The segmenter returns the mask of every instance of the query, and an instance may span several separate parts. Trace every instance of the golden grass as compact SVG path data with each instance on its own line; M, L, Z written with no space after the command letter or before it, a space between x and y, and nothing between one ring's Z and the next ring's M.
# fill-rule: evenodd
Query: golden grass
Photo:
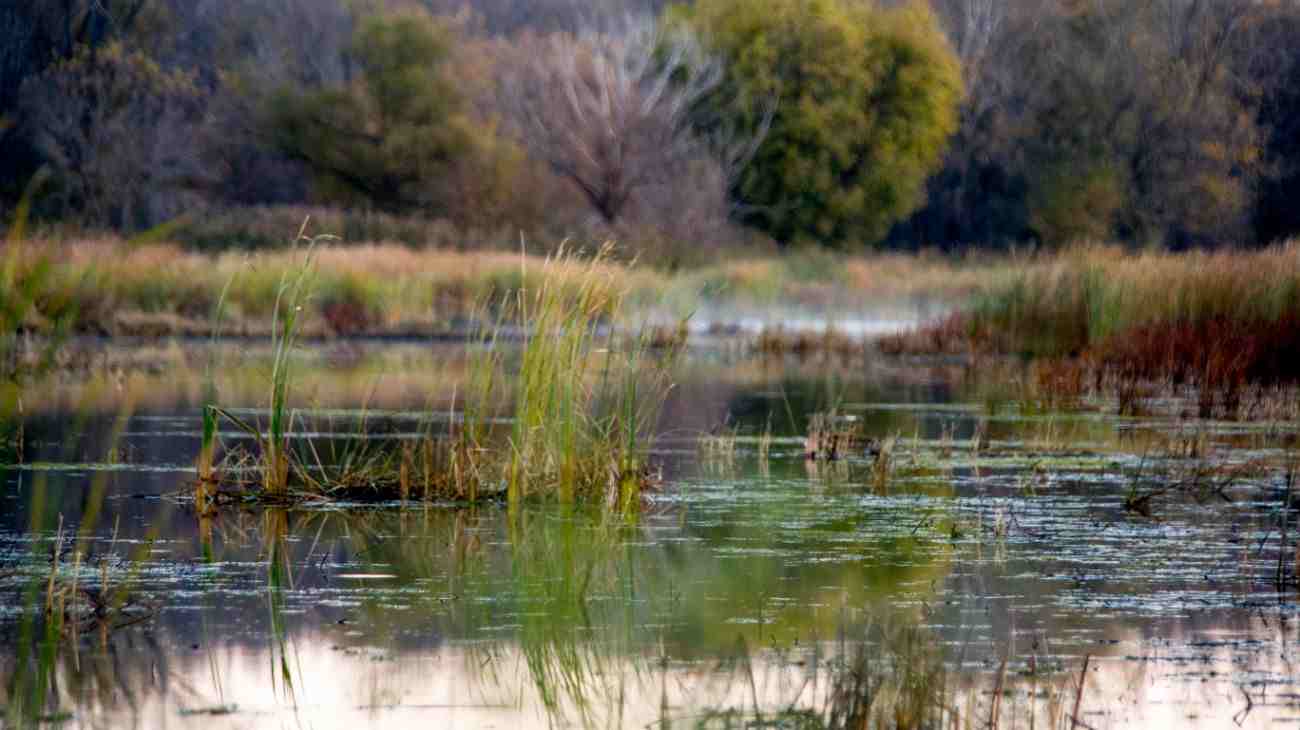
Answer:
M1195 323L1217 318L1244 324L1275 321L1300 310L1300 241L1261 250L1175 253L1161 252L1129 253L1116 246L1083 245L1051 258L1043 258L988 293L972 310L977 323L998 329L996 335L1006 340L1003 349L1028 351L1034 354L1062 354L1079 351L1138 326L1166 323Z
M251 326L259 331L269 320L279 279L296 264L289 251L209 254L189 252L168 244L132 246L113 240L93 240L33 247L48 254L55 263L56 279L63 292L77 301L80 329L114 332L132 316L165 314L191 318L203 329L224 285L231 283L226 305L235 329ZM377 314L380 332L409 323L427 324L469 312L474 302L518 287L524 281L526 268L540 270L543 258L516 254L419 250L396 244L370 244L348 247L324 245L317 250L318 299L348 295ZM556 273L563 286L574 286L588 273L571 264ZM635 283L638 275L611 264L621 281ZM318 316L304 330L318 334L324 327Z
M38 260L50 264L40 305L23 326L38 331L45 327L40 307L69 306L74 313L72 329L81 333L162 336L172 334L207 335L220 293L229 284L222 329L231 334L268 335L278 283L296 261L289 251L201 253L167 243L134 244L112 238L28 242L23 255L27 270L35 271ZM649 311L663 311L675 319L707 304L860 311L864 302L895 302L925 297L954 303L1007 277L1020 264L1007 258L961 259L894 254L853 257L816 252L796 252L784 255L723 260L711 266L671 273L608 259L591 268L587 257L578 257L551 273L560 287L576 293L591 275L624 293L630 310L639 315ZM417 248L395 243L323 243L317 246L317 292L303 316L302 331L307 336L366 334L425 334L446 329L474 312L477 301L496 300L522 287L535 287L546 256L513 252Z

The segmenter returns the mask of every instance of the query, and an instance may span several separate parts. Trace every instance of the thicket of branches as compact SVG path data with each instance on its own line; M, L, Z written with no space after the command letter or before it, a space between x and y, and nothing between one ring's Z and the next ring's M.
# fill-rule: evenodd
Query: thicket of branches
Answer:
M1167 246L1260 244L1300 230L1300 5L1249 0L779 0L698 0L673 7L660 0L51 0L0 4L0 205L7 211L37 179L36 213L46 221L130 232L178 219L231 220L243 206L318 205L440 220L457 230L493 231L506 243L523 231L584 238L611 236L666 250L692 250L762 237L836 245L955 246L1061 245L1083 237Z

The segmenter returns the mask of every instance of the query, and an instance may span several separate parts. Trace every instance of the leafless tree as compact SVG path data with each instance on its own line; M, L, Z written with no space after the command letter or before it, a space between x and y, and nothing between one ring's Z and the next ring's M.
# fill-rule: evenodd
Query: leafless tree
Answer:
M978 78L992 47L1006 24L1011 8L1008 0L935 0L934 5L944 23L953 47L962 61L968 87L973 79Z
M218 38L224 35L228 53L235 54L229 65L243 77L264 85L285 84L317 85L344 82L349 74L347 52L355 26L356 16L346 3L324 2L317 0L198 0L193 3L204 22ZM222 24L231 25L233 20L238 24L223 31Z
M668 0L419 0L432 13L443 15L469 14L483 30L492 35L510 35L525 29L540 33L557 32L577 33L586 29L599 28L605 23L637 14L655 15L668 4Z
M134 25L149 0L27 0L0 2L0 145L4 142L6 132L15 130L17 126L13 108L24 81L40 72L57 59L69 57L77 46L99 47Z
M523 143L559 175L573 183L608 224L617 221L639 192L665 185L679 185L693 161L710 156L726 168L743 164L748 144L715 144L694 131L693 116L700 102L720 86L723 69L719 60L708 54L694 36L682 30L666 31L648 17L626 19L619 30L603 33L522 35L513 43L518 55L509 62L500 84L501 107Z

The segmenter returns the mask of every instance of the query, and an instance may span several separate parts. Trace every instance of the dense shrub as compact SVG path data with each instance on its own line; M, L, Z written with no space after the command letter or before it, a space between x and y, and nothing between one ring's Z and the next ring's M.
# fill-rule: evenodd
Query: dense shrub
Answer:
M194 202L189 192L204 174L195 150L189 143L202 112L199 91L191 75L162 68L148 56L116 42L101 48L79 47L75 54L25 83L18 101L24 132L53 172L53 195L46 198L46 207L59 216L77 215L89 226L126 229L150 227L177 215Z

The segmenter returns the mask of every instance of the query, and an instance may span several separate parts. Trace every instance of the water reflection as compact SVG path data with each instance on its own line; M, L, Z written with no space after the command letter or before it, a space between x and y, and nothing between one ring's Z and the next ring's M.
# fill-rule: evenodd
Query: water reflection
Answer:
M664 412L664 485L633 519L577 508L538 505L511 517L502 507L228 510L199 516L175 494L187 490L198 443L197 387L182 370L170 392L155 374L135 370L79 411L59 404L89 392L85 383L52 383L50 400L0 431L23 436L0 443L0 591L0 661L9 725L56 720L80 727L596 726L601 727L951 727L1069 727L1077 716L1087 727L1260 725L1296 717L1294 604L1270 583L1279 555L1277 482L1268 471L1234 484L1231 504L1164 497L1154 518L1124 510L1135 472L1176 437L1167 423L1118 421L1095 413L1018 415L959 400L974 391L938 371L896 366L846 370L732 360L723 354L697 357ZM455 386L455 366L376 389L373 371L400 362L453 363L456 353L413 353L397 348L316 372L319 403L354 406L370 393L375 407L419 408ZM51 631L45 606L53 554L85 561L78 584L92 590L129 583L135 604L153 607L147 620L79 632ZM831 405L859 419L872 436L902 436L891 478L877 484L865 459L806 463L799 435L809 413ZM1274 457L1281 448L1275 432L1209 424L1201 446L1224 460ZM695 436L727 423L739 440L725 459L700 453ZM216 384L235 403L245 367L257 369L256 355L243 355ZM57 539L59 515L76 539ZM761 457L757 435L770 428Z
M1133 635L1089 657L1085 676L1077 665L1065 672L1027 675L998 671L956 674L941 662L930 636L912 624L866 625L839 642L823 642L784 651L757 650L737 640L732 650L708 662L686 661L653 652L621 657L586 656L596 645L576 638L562 648L601 664L595 684L579 676L553 680L580 682L583 694L539 682L535 657L523 643L504 641L423 647L385 644L349 627L321 627L293 634L293 694L285 694L276 649L239 642L166 648L140 635L117 634L106 646L59 663L53 685L63 707L76 708L70 717L56 717L72 727L315 727L550 727L554 726L732 728L763 726L801 728L995 726L1065 728L1078 716L1082 726L1099 728L1267 726L1296 719L1293 630L1280 642L1255 645L1229 634L1212 641L1179 636L1155 641Z

